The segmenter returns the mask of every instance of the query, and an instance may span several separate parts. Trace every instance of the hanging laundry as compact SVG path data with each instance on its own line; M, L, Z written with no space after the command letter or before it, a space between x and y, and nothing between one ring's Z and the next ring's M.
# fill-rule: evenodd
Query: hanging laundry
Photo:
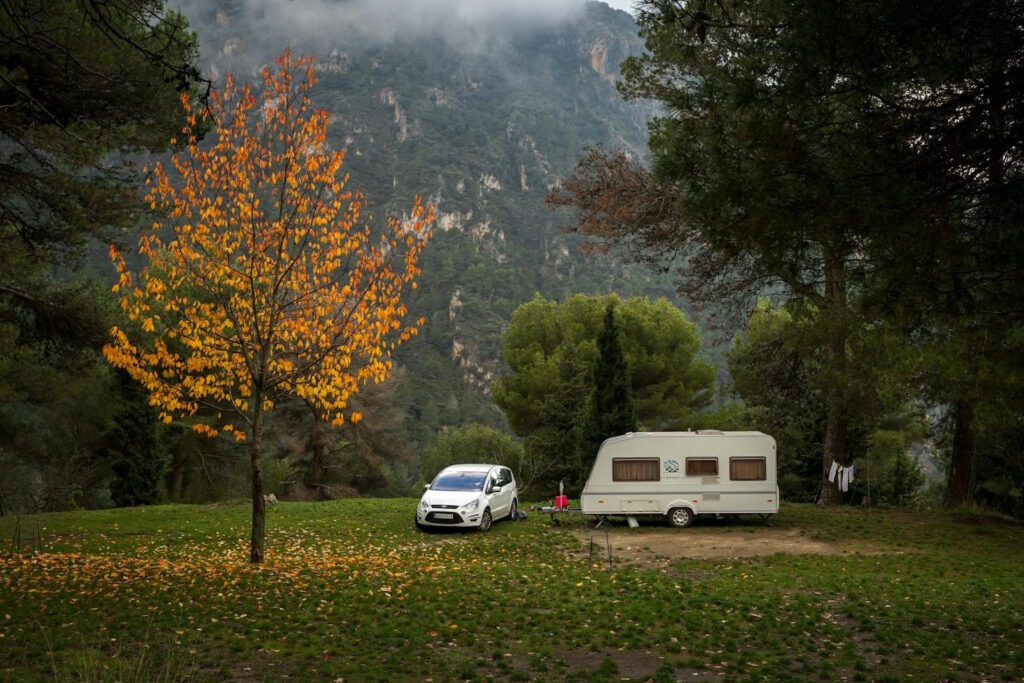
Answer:
M837 462L833 459L829 473L828 478L829 482L836 482L836 476L839 466Z

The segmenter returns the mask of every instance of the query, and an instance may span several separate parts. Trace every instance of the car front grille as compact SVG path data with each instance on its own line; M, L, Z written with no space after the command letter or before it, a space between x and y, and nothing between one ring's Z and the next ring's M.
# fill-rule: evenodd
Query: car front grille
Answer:
M435 524L459 524L465 521L458 513L441 513L444 514L451 514L452 518L449 519L445 518L439 518L437 512L431 511L426 515L426 521Z

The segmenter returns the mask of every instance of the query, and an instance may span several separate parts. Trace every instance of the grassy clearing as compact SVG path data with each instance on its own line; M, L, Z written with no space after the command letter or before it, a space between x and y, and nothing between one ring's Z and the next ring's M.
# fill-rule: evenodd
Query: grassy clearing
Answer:
M633 567L619 550L612 569L579 553L581 525L549 526L546 515L533 514L527 521L498 523L488 534L419 533L412 525L415 501L406 499L279 504L268 509L268 560L260 569L246 564L249 505L170 506L23 517L23 538L41 530L42 552L9 554L15 520L0 518L0 680L260 680L284 677L359 680L705 680L898 680L1019 680L1024 674L1024 589L1021 584L1024 527L998 518L787 506L771 522L704 523L679 532L700 543L788 530L833 548L831 554L778 554L742 559L681 558ZM634 531L639 545L666 530L648 526Z

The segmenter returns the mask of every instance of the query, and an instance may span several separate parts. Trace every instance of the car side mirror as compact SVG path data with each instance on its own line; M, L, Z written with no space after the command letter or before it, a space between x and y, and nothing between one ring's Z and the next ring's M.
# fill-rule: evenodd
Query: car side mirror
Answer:
M425 490L429 490L430 488L430 484L425 484L424 487Z
M495 484L490 487L491 494L492 493L494 493L501 492L503 487L501 485Z

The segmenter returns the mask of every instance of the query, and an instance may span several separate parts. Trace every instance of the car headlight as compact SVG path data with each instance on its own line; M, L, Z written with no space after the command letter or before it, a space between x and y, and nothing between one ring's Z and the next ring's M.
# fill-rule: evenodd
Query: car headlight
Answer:
M470 511L479 508L479 499L474 499L468 503L463 506L463 509Z
M424 510L428 510L429 506L428 502L424 499L425 500L421 500L419 505L420 509Z

